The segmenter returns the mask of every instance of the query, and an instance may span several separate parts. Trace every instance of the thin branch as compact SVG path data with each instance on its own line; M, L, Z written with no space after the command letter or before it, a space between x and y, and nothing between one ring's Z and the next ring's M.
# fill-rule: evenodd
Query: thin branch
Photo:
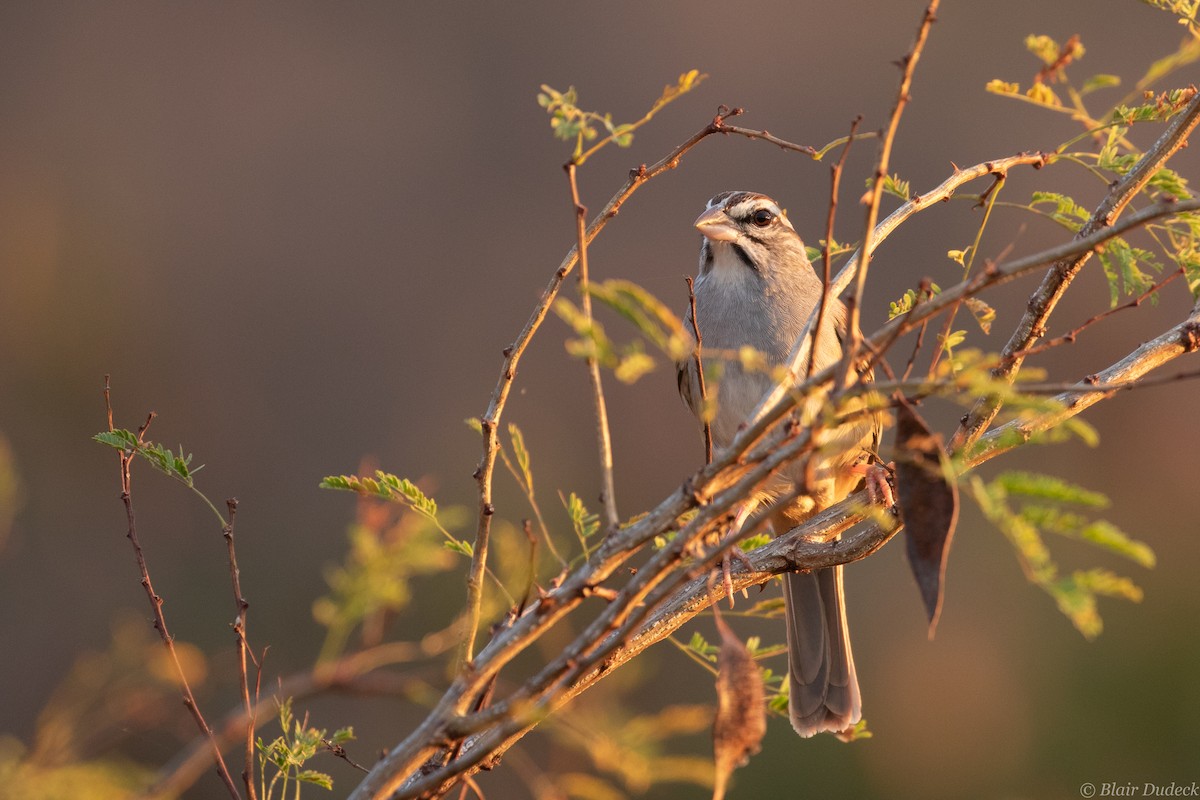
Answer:
M356 762L349 756L346 750L342 745L332 742L325 738L321 738L322 743L331 754L343 760L353 768L365 774L369 772L369 770Z
M778 138L765 130L757 130L735 126L724 126L722 133L742 136L754 140L762 140L778 146L782 149L807 155L815 160L820 158L820 151L808 145L802 145Z
M1172 155L1186 144L1188 137L1200 120L1200 94L1196 95L1130 171L1114 182L1108 194L1077 233L1077 239L1084 239L1113 224L1128 204L1147 184ZM1025 360L1022 355L1036 339L1044 335L1048 318L1075 277L1090 258L1093 251L1090 247L1054 264L1030 299L1025 313L1002 352L1003 360L993 371L994 378L1011 381ZM981 398L961 424L951 440L950 447L959 449L974 442L992 423L1002 403L998 398Z
M909 101L913 74L936 16L939 0L930 0L924 14L912 47L902 62L902 76L896 99L886 131L882 138L872 184L866 200L866 216L861 250L864 255L859 266L854 294L848 302L847 338L839 385L846 385L858 359L862 335L860 327L860 315L873 248L873 240L885 181L887 177L891 153L901 116Z
M684 277L688 288L689 307L695 344L693 355L693 361L695 366L701 403L701 414L705 451L705 464L711 464L713 456L713 441L710 421L707 418L707 390L702 359L702 349L703 341L698 322L693 278L689 275Z
M615 531L619 524L615 495L614 468L610 430L598 359L592 354L585 359L591 387L596 427L597 442L601 471L601 501L604 509L605 533ZM593 319L588 267L586 222L587 208L581 203L578 188L575 162L568 162L564 167L568 180L576 222L577 245L581 310L589 327Z
M231 797L240 800L240 795L225 763L212 730L208 725L196 701L168 628L162 608L164 600L154 590L137 533L131 490L131 466L137 451L125 449L120 452L121 496L127 515L127 536L134 550L142 585L147 595L154 618L154 627L158 631L170 657L180 684L184 704L191 714L202 735L207 738L220 777ZM106 375L104 393L107 418L111 432L113 415L109 379ZM155 415L151 413L144 424L137 429L137 440L139 444L143 443L145 434Z
M1115 306L1088 319L1083 323L1065 334L1046 341L1039 345L1029 347L1015 354L1022 359L1041 353L1063 344L1074 343L1081 333L1096 323L1118 312L1138 307L1147 299L1153 296L1161 289L1174 280L1186 274L1185 268L1180 267L1133 299L1119 306Z
M474 600L481 597L482 575L489 543L492 517L495 512L492 493L492 485L498 442L498 425L510 393L520 359L544 320L564 280L576 264L578 248L574 246L565 256L544 290L531 315L515 341L504 350L504 361L499 378L490 398L486 412L480 419L482 434L483 454L474 475L479 487L479 512L472 564L468 579L468 596ZM726 120L742 113L742 109L721 107L714 119L652 166L643 165L631 172L625 184L617 191L587 228L585 240L590 243L619 211L624 202L642 185L661 174L676 167L683 156L702 140L724 129Z
M824 320L828 312L828 307L833 295L831 288L832 247L834 239L834 229L839 196L841 174L851 146L854 140L855 132L862 119L861 115L851 122L849 135L838 160L831 168L831 181L822 264L822 293L812 331L812 339L810 345L810 352L816 352L818 348L817 338L823 329ZM806 377L811 377L815 359L809 358L807 363Z
M722 133L737 135L753 140L762 140L775 145L782 149L807 155L812 159L819 161L832 149L848 144L858 139L877 138L880 134L874 131L852 134L846 137L841 137L828 143L820 149L807 145L802 145L776 137L765 130L757 130L735 126L727 125L722 128Z
M902 376L902 380L907 380L913 370L918 355L922 349L927 328L927 321L921 323L909 358ZM916 291L916 297L914 305L932 297L932 288L931 281L927 277L922 279Z
M249 800L257 800L254 776L255 750L255 716L254 711L258 698L258 688L261 677L261 667L255 659L256 674L255 689L252 699L248 673L248 657L254 661L247 639L247 613L249 605L242 593L240 581L240 571L237 561L234 542L234 529L238 504L237 498L229 498L227 502L228 520L222 531L227 545L232 587L236 610L236 619L234 625L242 702L247 716L245 739L245 762L242 775Z
M970 254L964 265L963 278L968 277L978 254L983 235L1000 191L1007 180L1007 172L995 172L993 182L980 196L975 208L984 207L984 213L976 232L975 238L970 247ZM933 351L926 374L931 378L943 353L948 353L947 342L953 330L953 324L959 309L957 304L949 309L943 324L942 332Z

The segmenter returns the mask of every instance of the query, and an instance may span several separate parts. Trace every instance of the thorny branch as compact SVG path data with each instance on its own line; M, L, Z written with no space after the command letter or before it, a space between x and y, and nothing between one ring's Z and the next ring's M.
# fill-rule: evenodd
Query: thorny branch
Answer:
M242 776L249 800L257 800L257 791L254 780L255 740L254 733L256 725L255 707L258 700L261 678L261 664L254 657L247 640L247 613L249 605L242 593L234 540L234 531L238 502L234 497L227 500L228 520L222 531L227 544L233 594L237 611L234 626L242 700L246 715L244 765ZM252 695L248 673L247 660L254 662L256 675Z
M159 633L167 650L180 685L184 704L192 716L197 726L210 745L212 757L220 777L231 797L240 800L240 795L226 765L219 746L196 701L168 628L162 608L164 600L154 590L136 528L136 523L131 490L131 467L137 451L126 449L120 452L121 498L127 513L127 536L134 550L142 585L147 595L154 618L154 627ZM109 378L106 374L104 393L106 413L110 431L114 430ZM151 413L137 431L137 441L141 443L155 415Z
M840 181L845 162L854 139L855 132L863 117L859 116L851 124L850 132L838 160L831 168L830 196L826 224L826 232L822 256L822 294L812 328L813 333L809 346L810 352L816 352L818 344L816 339L823 326L824 319L828 312L828 308L833 295L831 283L832 253L834 238L834 227L839 198ZM809 358L805 377L812 377L813 360Z
M930 0L911 49L901 63L902 77L887 129L882 138L872 183L866 201L866 215L861 249L863 254L857 274L854 296L848 300L847 340L839 384L845 386L859 357L861 337L860 318L868 271L873 251L873 241L884 185L890 164L890 156L901 117L909 101L913 75L936 15L940 0Z
M605 532L617 529L619 520L615 497L614 468L609 422L598 359L593 353L587 357L586 361L592 393L597 430L597 443L601 465L601 500L604 508ZM587 210L580 200L577 181L577 165L572 161L563 166L567 173L576 225L581 309L588 324L592 323L593 316L589 282L590 278L587 251L586 218Z

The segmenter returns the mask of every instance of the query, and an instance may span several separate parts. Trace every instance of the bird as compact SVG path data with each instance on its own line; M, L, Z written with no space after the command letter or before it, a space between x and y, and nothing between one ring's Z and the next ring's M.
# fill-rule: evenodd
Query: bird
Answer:
M695 319L689 303L684 328L698 328L705 355L723 361L715 392L715 409L709 415L713 445L727 447L774 383L770 371L748 365L736 355L747 346L755 349L770 367L785 363L811 314L821 302L824 284L809 262L803 241L779 204L763 193L727 190L712 197L694 224L702 235L698 275L694 282ZM795 731L805 738L826 731L848 739L862 716L862 703L846 618L842 565L784 576L784 591L788 649L789 717ZM876 492L891 506L876 460L883 421L877 414L864 414L818 435L812 464L802 459L775 472L752 505L800 492L768 518L777 536L853 492L865 478L874 501ZM831 297L811 356L816 372L842 359L847 312L844 302ZM698 419L703 410L696 360L689 357L677 362L679 393ZM808 402L808 414L819 413L820 397ZM737 521L750 516L744 506Z

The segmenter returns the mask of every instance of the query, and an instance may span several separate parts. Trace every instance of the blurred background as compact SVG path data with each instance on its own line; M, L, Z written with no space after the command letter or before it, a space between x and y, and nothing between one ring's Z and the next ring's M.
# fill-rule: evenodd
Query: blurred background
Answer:
M82 655L106 650L123 620L150 621L126 534L115 455L89 438L104 427L103 375L111 374L117 426L134 428L155 410L152 439L195 453L199 487L215 500L238 497L238 549L254 644L270 646L265 684L312 663L323 633L310 608L345 551L354 498L317 489L321 476L358 470L362 458L423 483L443 505L473 505L478 441L462 420L484 412L502 357L575 235L562 164L570 154L534 100L540 84L579 88L581 106L633 121L680 73L697 68L711 77L637 134L630 149L607 148L580 172L584 203L598 210L637 164L652 163L705 124L721 103L747 109L739 123L818 147L844 134L859 113L866 131L883 126L924 2L620 2L604 3L5 4L0 10L0 451L14 491L0 497L0 736L29 744L52 694ZM1050 542L1063 569L1101 565L1129 575L1146 591L1143 603L1103 602L1104 634L1089 644L1023 575L1005 539L968 506L958 529L937 640L927 642L922 608L898 543L846 571L851 625L872 739L846 746L828 737L802 742L775 718L762 754L736 776L735 796L897 798L1047 798L1076 796L1081 784L1200 781L1200 649L1195 456L1200 440L1194 382L1123 394L1087 413L1102 442L1044 447L985 470L1022 466L1067 476L1113 498L1107 518L1155 548L1160 564L1150 572L1073 541ZM944 4L921 62L891 164L919 193L941 182L953 168L1026 150L1051 149L1081 131L1071 119L983 91L994 77L1028 85L1040 65L1022 46L1026 34L1080 35L1088 53L1070 76L1116 73L1126 82L1091 103L1099 113L1184 35L1172 16L1131 0ZM592 276L634 279L682 311L699 241L690 223L717 190L750 188L776 196L809 243L823 237L829 166L742 138L711 138L633 197L591 250ZM143 464L134 476L141 538L174 635L211 655L200 703L215 717L236 703L225 548L209 511ZM565 525L554 492L576 492L594 507L598 483L584 367L564 353L565 325L552 317L523 360L506 418L524 428L544 504ZM702 461L702 448L667 367L628 387L608 379L620 510L625 517L657 503ZM958 269L944 254L971 244L980 216L966 200L925 212L878 250L863 320L868 331L886 319L887 303L926 276L950 286ZM1130 311L1039 362L1060 380L1078 380L1181 320L1192 300L1177 280L1156 305ZM412 700L332 697L306 703L319 727L356 726L359 762L394 744L422 711ZM628 667L644 709L712 701L712 678L667 644ZM1062 229L1026 214L1000 211L981 244L981 256L1023 255L1062 241ZM1004 199L1025 203L1034 188L1068 192L1090 210L1105 193L1101 181L1067 166L1013 172ZM419 601L394 634L411 637L444 624L461 596L463 566L419 587ZM173 696L157 734L121 742L122 754L152 768L168 761L193 729ZM1108 307L1107 289L1094 261L1053 318L1057 334ZM847 167L837 239L859 237L859 198L876 146L857 146ZM1001 348L1035 282L1027 278L993 297L997 331L976 346ZM490 797L529 796L515 766L481 779ZM498 476L501 516L527 514L506 476ZM646 797L705 797L699 786L665 782ZM340 797L357 781L350 767L327 758ZM225 797L219 782L206 775L186 797ZM928 415L947 433L958 411L931 407ZM1184 151L1172 166L1194 178L1197 154ZM1146 148L1161 128L1147 125L1131 135ZM1175 87L1197 80L1192 66L1166 82ZM742 630L782 638L770 625ZM714 636L709 618L690 628Z

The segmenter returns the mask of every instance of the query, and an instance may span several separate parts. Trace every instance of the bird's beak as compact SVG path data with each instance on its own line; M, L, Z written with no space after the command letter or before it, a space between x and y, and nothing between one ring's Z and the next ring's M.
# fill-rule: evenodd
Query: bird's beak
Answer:
M713 241L734 241L739 237L739 232L723 209L718 206L707 210L695 220L694 225L704 236Z

